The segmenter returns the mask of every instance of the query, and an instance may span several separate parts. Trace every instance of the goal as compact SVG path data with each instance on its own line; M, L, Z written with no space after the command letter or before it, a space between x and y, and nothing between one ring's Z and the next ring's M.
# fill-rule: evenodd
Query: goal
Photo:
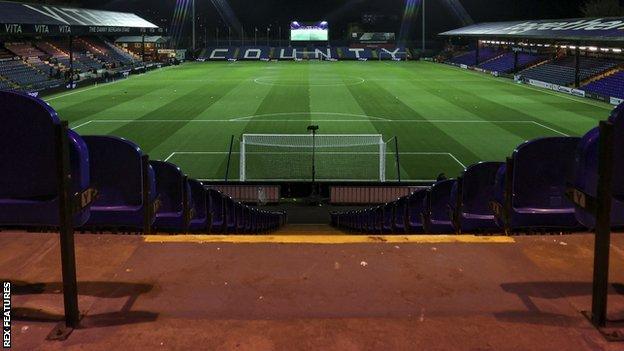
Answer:
M243 134L240 144L240 181L312 181L313 167L315 171L315 179L319 181L377 181L384 182L386 178L386 145L381 134L359 135L343 134L286 134Z

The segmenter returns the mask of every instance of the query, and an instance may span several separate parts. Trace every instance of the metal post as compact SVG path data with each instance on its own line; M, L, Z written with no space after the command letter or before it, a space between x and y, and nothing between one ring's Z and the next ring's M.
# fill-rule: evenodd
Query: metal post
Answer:
M596 227L594 257L593 284L591 322L598 327L602 327L606 326L607 316L608 281L609 273L610 239L611 211L613 191L613 159L614 155L613 130L613 125L608 122L604 121L600 123L600 135L598 177L596 212Z
M192 23L192 39L193 43L192 44L193 54L195 54L196 48L196 21L195 4L195 0L192 0L192 14L193 18Z
M282 47L281 46L282 36L282 28L283 27L279 26L279 31L278 46Z
M231 27L228 26L228 40L230 48L232 46L231 35Z
M512 230L511 227L511 211L513 199L513 172L514 161L512 157L508 157L506 161L505 187L504 196L503 213L504 231L506 235L510 235Z
M147 235L151 234L153 214L153 204L151 201L150 191L151 191L150 183L149 170L149 156L143 155L141 159L142 175L142 200L144 209L144 213L143 234Z
M145 35L143 32L142 37L142 62L145 63L146 61L145 41Z
M254 46L257 46L257 41L258 29L256 26L254 29Z
M267 27L267 47L270 46L270 29L271 28Z
M426 49L426 0L423 0L422 3L422 44L423 56Z
M241 26L241 46L244 47L245 45L244 28L245 27Z
M578 46L576 46L575 55L575 87L578 88L580 87L580 50Z
M77 285L75 252L71 192L71 179L69 153L68 139L67 135L68 129L68 123L64 120L61 125L56 129L57 147L57 174L59 201L59 224L63 289L65 317L65 323L67 328L76 328L79 324L78 293Z
M312 152L312 179L313 187L315 188L316 175L315 160L315 140L316 130L312 130L312 139L313 143Z
M184 176L182 182L181 186L182 184L183 214L184 221L183 225L185 233L188 233L192 214L191 211L190 196L188 186L188 176Z
M232 135L229 147L228 158L227 162L225 178L225 182L228 182L229 178L229 173L231 161L231 157L233 149L234 135Z
M480 46L480 42L477 38L476 44L475 57L475 66L479 65Z
M518 72L518 63L519 55L517 50L515 50L514 53L514 67L513 71L514 73Z
M401 180L401 176L400 157L399 150L398 137L395 137L395 151L396 155L397 173L398 181L400 184Z
M74 69L73 65L74 61L73 50L73 37L71 34L69 37L69 59L70 67L69 71L70 75L70 89L74 89Z

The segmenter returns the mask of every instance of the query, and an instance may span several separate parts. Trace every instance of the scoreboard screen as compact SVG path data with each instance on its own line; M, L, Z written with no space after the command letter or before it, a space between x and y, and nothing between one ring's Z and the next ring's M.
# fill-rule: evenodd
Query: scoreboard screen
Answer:
M329 41L329 33L328 22L324 21L316 23L302 23L297 21L293 21L290 28L291 32L291 41Z

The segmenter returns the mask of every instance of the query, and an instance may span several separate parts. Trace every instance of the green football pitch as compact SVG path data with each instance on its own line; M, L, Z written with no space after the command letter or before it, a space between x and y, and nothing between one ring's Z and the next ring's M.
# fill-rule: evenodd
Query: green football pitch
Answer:
M89 87L45 98L64 120L68 120L72 128L83 135L115 135L135 141L153 159L167 160L180 166L189 176L204 180L223 180L226 173L231 135L235 140L229 168L229 179L238 180L240 159L239 143L243 134L307 134L307 126L314 124L320 127L319 134L380 135L389 143L386 150L385 163L387 181L397 180L394 136L398 141L401 179L415 181L434 179L440 172L455 177L468 165L481 161L503 161L520 143L533 138L549 136L580 136L607 117L611 109L610 105L517 84L510 80L427 62L310 62L225 62L188 63L181 66L165 68L112 83ZM277 179L309 180L311 156L306 148L265 148L254 151L245 150L247 180ZM318 149L317 170L324 180L376 180L380 163L378 149L367 147Z

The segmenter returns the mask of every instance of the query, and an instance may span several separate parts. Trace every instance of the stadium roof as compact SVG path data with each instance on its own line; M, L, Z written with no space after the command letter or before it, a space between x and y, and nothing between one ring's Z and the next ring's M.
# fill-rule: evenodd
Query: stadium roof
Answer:
M142 43L143 41L143 37L141 36L122 36L124 37L120 37L115 40L116 43ZM147 43L164 43L168 40L167 39L161 36L145 36L144 40L146 44Z
M108 35L147 33L161 33L162 29L133 13L128 13L86 9L63 6L55 6L40 4L19 3L6 1L0 1L0 35L10 35L19 36L36 35L49 36L74 34L79 35Z
M442 36L514 39L557 40L599 42L620 42L624 43L624 18L587 18L581 19L542 20L528 21L505 22L485 23L477 24L441 33Z

